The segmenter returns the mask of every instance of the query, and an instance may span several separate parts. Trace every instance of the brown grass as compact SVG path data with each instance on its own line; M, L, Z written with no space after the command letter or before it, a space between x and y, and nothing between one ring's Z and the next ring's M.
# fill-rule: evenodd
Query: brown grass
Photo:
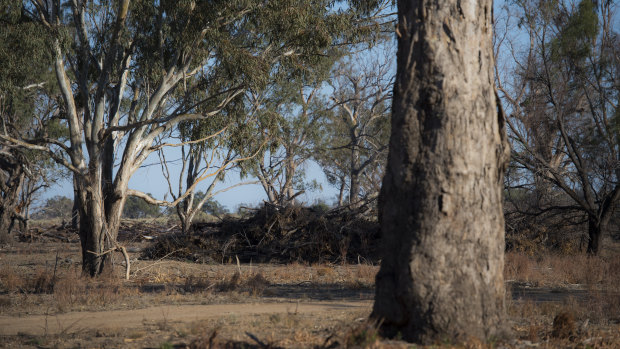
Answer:
M189 275L185 280L183 287L183 291L191 293L199 293L208 291L215 285L210 281L209 281L208 277L201 276Z
M514 340L509 348L518 347L518 343L529 343L538 346L544 344L544 348L620 348L620 329L617 324L610 323L608 318L603 319L599 309L592 308L589 303L580 303L571 298L562 303L548 303L516 302L511 305L508 311L513 326Z
M5 266L0 269L0 291L9 293L18 292L24 287L26 281L24 280L23 276L18 273L12 266Z
M99 279L93 279L82 276L75 272L68 272L59 279L54 287L53 294L58 311L67 311L84 306L100 308L110 304L120 303L129 296L137 293L136 289L124 286L121 280L113 276L104 276Z
M37 268L32 275L19 274L14 268L8 267L0 271L0 291L8 293L0 307L6 308L26 303L30 300L36 303L51 296L51 308L61 312L79 309L86 307L102 307L121 302L128 296L136 293L135 288L126 287L119 278L111 274L103 276L97 279L82 276L78 270L66 270L58 271L55 276L52 270ZM49 306L45 311L50 311Z
M522 253L508 252L505 257L504 279L508 281L530 283L535 286L560 286L574 284L579 284L591 286L599 286L609 289L620 290L620 256L613 256L605 258L580 254L576 255L550 255L539 257L533 257Z
M361 324L353 327L347 331L345 333L338 345L344 348L377 348L381 339L379 332L379 327L376 322L367 320Z
M13 268L9 266L0 271L0 291L8 293L20 293L43 294L53 293L54 284L56 280L49 270L45 269L37 268L31 278L23 275Z
M0 311L4 314L43 314L70 311L139 308L162 304L195 304L248 302L267 295L279 286L300 286L310 289L338 286L348 290L373 287L378 266L361 261L356 264L320 264L294 263L283 265L266 264L237 266L233 258L232 264L214 265L165 260L132 262L132 278L128 283L119 277L124 271L118 264L116 270L97 279L82 278L78 263L58 265L54 279L55 250L33 243L22 245L24 252L4 257L0 272ZM460 344L439 343L433 348L515 348L528 347L527 343L549 348L620 348L620 256L590 257L582 255L552 255L538 257L509 252L506 256L505 279L553 290L576 288L586 293L584 297L572 298L557 302L508 301L508 313L515 335L514 342L497 344L470 340ZM247 317L230 315L197 324L179 324L164 320L153 324L150 329L132 329L125 333L113 334L84 332L73 337L59 338L58 341L83 339L82 344L95 340L98 335L119 337L119 342L108 343L98 342L97 346L120 347L160 347L162 343L185 344L191 347L289 347L323 348L331 347L406 348L409 344L381 339L372 325L363 321L369 314L360 312L324 315L307 315L291 312L286 314L271 314ZM553 319L566 310L574 315L575 333L565 338L553 338ZM74 255L61 251L61 258L70 257L79 262L79 250L75 247ZM30 339L11 338L16 348ZM254 335L262 344L248 336L246 332ZM267 301L278 301L273 296Z

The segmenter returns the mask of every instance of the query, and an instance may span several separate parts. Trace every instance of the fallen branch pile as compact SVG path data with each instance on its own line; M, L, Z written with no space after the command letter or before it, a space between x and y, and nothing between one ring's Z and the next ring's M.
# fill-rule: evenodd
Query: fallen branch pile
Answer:
M152 246L144 250L143 258L157 259L169 254L172 258L188 259L205 263L215 262L219 263L234 261L237 256L242 262L289 262L293 261L306 262L357 262L361 260L377 262L379 231L377 221L364 214L364 208L354 209L338 209L325 212L311 207L291 206L283 207L266 204L244 219L226 217L222 222L197 224L193 226L194 234L190 237L184 237L174 234L159 237Z
M79 238L77 232L61 224L62 225L47 227L37 227L31 228L26 231L17 231L17 237L20 242L57 242L74 243L79 242Z

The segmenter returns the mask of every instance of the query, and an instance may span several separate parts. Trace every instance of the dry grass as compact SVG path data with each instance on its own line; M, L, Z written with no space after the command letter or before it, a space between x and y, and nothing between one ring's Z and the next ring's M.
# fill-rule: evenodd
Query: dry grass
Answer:
M264 264L236 264L212 265L169 260L132 262L132 276L129 282L122 280L123 267L119 264L114 271L95 280L82 277L77 263L55 264L56 251L42 244L23 244L16 253L3 255L0 270L0 311L3 315L42 314L86 310L134 309L162 304L195 304L279 301L272 297L273 289L299 287L311 290L332 287L348 290L372 290L378 267L361 261L356 264L315 264L293 263L284 265ZM515 340L500 345L472 340L460 344L438 343L434 348L517 348L528 347L527 343L547 348L620 348L620 256L590 257L581 255L567 256L554 255L535 257L510 252L506 256L505 278L518 283L526 283L531 287L539 286L551 290L576 288L586 295L557 302L508 301L508 314L513 325ZM131 329L116 333L84 333L40 342L37 338L14 337L7 339L5 347L18 347L31 342L41 346L49 346L66 341L73 346L125 347L158 347L184 344L196 348L210 347L298 347L315 348L338 347L405 348L409 344L381 339L372 325L365 322L368 313L344 311L340 314L298 314L292 311L285 314L271 314L243 317L231 315L198 323L180 324L164 320L153 324L149 328ZM561 312L569 312L574 316L575 332L566 338L552 337L554 320ZM79 262L79 247L71 245L72 252L67 252L64 245L59 248L62 261L69 258Z
M35 271L33 276L29 277L20 273L9 265L8 267L0 271L0 291L7 293L18 293L45 294L52 293L54 288L54 284L56 280L53 274L51 274L49 270L37 268Z
M17 292L24 287L26 281L24 280L23 276L18 273L11 265L0 268L0 291L4 292L9 293Z
M505 255L504 280L526 283L530 283L535 286L559 286L577 284L592 286L600 286L608 289L620 291L620 255L605 257L589 256L581 254L575 255L548 255L536 258L525 254L510 252Z
M202 321L191 324L187 332L191 339L181 341L181 343L189 343L189 348L319 348L328 347L323 344L332 344L335 337L334 331L344 332L344 329L358 317L366 317L368 314L358 312L346 314L338 314L328 317L323 314L300 314L293 312L288 312L283 314L268 314L245 317L227 316L215 321Z
M121 279L109 274L105 275L98 279L93 279L86 277L82 277L78 272L68 272L61 277L56 283L54 287L53 294L56 305L59 311L67 311L85 307L94 308L102 308L108 305L121 303L129 297L138 294L138 290L134 288L125 286Z
M0 268L0 307L5 314L36 314L88 310L107 310L139 308L162 304L194 304L237 303L266 296L271 297L288 297L279 289L289 287L304 287L303 293L312 299L314 291L326 286L335 289L365 292L372 288L378 267L368 264L342 265L324 264L254 265L202 265L188 262L172 261L135 261L132 265L132 276L129 282L120 278L125 268L118 264L113 271L94 279L82 276L79 264L59 264L57 268L47 259L47 267L24 268L9 264ZM62 255L60 259L68 258Z
M86 307L90 309L98 309L121 302L129 296L137 293L136 288L126 287L118 277L109 274L97 279L83 277L77 269L52 272L48 269L36 269L32 275L24 275L17 272L15 268L7 267L0 272L0 291L7 294L0 305L7 310L12 307L17 308L33 303L46 302L45 312L54 311L62 312L82 309Z
M571 299L561 303L535 303L530 301L513 303L508 309L508 313L512 322L515 339L513 343L516 348L517 344L530 343L527 347L543 345L547 348L620 348L620 327L617 320L613 320L601 313L599 309L593 308L589 302L581 303Z

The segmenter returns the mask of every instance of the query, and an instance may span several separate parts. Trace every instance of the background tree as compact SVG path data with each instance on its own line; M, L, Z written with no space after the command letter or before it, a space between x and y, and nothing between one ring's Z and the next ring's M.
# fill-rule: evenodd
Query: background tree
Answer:
M443 1L402 1L398 2L398 48L388 163L379 200L379 216L383 239L381 267L376 279L376 294L372 317L380 321L383 333L391 337L401 334L405 340L425 343L474 337L486 339L501 333L504 316L504 225L502 207L503 174L509 151L504 128L503 113L499 113L493 84L492 1Z
M248 98L259 116L257 133L267 145L259 155L248 164L247 171L258 178L271 204L282 206L293 204L296 198L307 190L315 188L316 184L306 180L303 168L313 156L319 136L320 126L325 119L327 112L321 90L326 73L336 57L332 55L324 59L321 64L306 70L304 75L293 77L282 77L261 92L250 92Z
M348 127L347 132L356 128L355 146L340 147L333 144L337 126L333 127L327 126L335 120L329 98L334 96L333 89L329 89L327 85L332 76L334 64L348 55L348 51L355 50L370 51L369 47L377 46L385 40L384 33L391 30L393 15L391 11L392 1L378 1L356 4L361 7L364 21L352 21L347 43L336 42L329 54L318 58L311 66L301 67L293 71L291 75L276 75L266 89L258 91L250 91L248 98L261 116L257 135L261 135L268 143L264 153L254 159L248 167L249 173L257 177L266 193L269 203L284 206L294 203L294 199L307 190L313 190L319 187L317 181L307 181L303 167L311 160L320 162L333 185L340 176L332 176L339 163L339 150L346 148L353 151L354 156L348 158L350 162L374 151L363 148L374 135L363 134L379 123L374 120L357 120L358 124ZM367 162L361 161L354 171L347 171L346 178L353 178L355 187L365 182L361 179L366 169L377 163L372 159ZM367 100L361 101L340 101L344 103L355 103L356 107L364 103L369 103L373 83L369 73L360 87L365 95L356 97ZM361 75L365 68L369 70L379 69L380 73L373 75L382 77L386 65L380 59L366 64L352 74ZM336 66L343 67L361 58L364 54L360 54ZM368 32L368 21L372 21L377 30ZM344 86L337 84L340 94L344 94ZM354 117L365 118L360 110ZM384 143L383 156L388 148ZM369 170L365 179L372 177ZM368 106L375 113L377 108ZM383 127L383 131L387 135L387 128Z
M228 209L213 198L209 198L205 203L203 206L202 210L206 213L217 217L220 218L224 215L228 214L229 210ZM201 193L196 193L199 194Z
M20 212L15 216L19 222L20 231L25 232L29 229L29 223L31 219L33 204L39 200L42 193L56 183L62 178L66 178L68 172L49 159L44 157L41 153L35 153L34 158L29 164L34 166L29 166L29 170L28 174L24 179L19 197L19 204L21 208Z
M344 190L348 190L348 204L355 206L377 197L384 171L389 138L389 117L394 77L393 62L393 52L390 40L386 38L376 48L348 56L341 60L334 68L330 84L333 91L331 98L333 112L324 124L322 131L323 138L321 150L316 158L321 165L330 183L338 185L340 189L338 203L342 206Z
M520 211L532 216L561 214L576 223L587 222L587 253L594 254L599 252L601 239L613 215L614 208L620 198L620 155L618 131L619 109L620 40L613 27L614 4L608 1L598 2L585 0L577 2L541 2L542 6L536 6L530 1L519 1L504 9L503 28L511 28L496 35L496 50L511 50L513 69L500 73L501 67L497 68L497 84L507 105L509 133L513 144L513 172L520 174L509 186L527 189L535 199L525 204ZM521 50L514 43L527 37L526 49Z
M71 218L71 213L73 204L73 200L67 197L57 195L46 200L45 203L34 215L37 219L50 219L59 218L66 222L69 222Z
M252 182L241 182L227 186L222 189L215 190L217 184L223 183L226 174L240 163L255 156L263 145L246 141L252 137L249 133L254 117L251 111L247 113L232 102L228 107L215 117L209 119L183 123L176 129L177 135L168 137L178 139L181 155L180 159L181 169L176 183L173 183L165 152L161 150L158 152L163 173L168 183L169 193L177 203L175 209L180 221L182 234L191 235L191 225L197 213L201 212L204 205L216 195L236 187L252 183ZM208 183L204 192L196 190L201 182Z
M142 218L155 217L162 213L158 205L150 204L143 199L131 196L127 198L123 211L123 217L128 218L136 219L137 218Z

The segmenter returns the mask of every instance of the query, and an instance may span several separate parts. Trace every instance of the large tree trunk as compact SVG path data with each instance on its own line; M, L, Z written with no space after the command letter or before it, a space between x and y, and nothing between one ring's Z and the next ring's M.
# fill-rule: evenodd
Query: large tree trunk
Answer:
M102 272L106 261L107 255L103 255L106 240L105 227L105 218L101 200L95 199L102 190L94 186L78 183L79 213L79 228L78 233L80 238L82 255L82 272L91 276L96 276Z
M383 259L376 280L376 295L372 318L381 321L383 334L387 336L401 335L405 340L426 343L438 340L457 340L469 337L484 339L503 333L504 303L505 289L503 279L504 251L504 222L502 208L502 186L508 146L505 135L503 113L498 113L493 85L492 8L492 0L431 0L409 1L398 1L399 12L397 72L393 103L392 127L388 163L380 198L380 221L383 237Z
M104 196L103 181L95 176L87 180L78 178L76 188L79 213L79 227L78 231L82 249L82 273L92 276L97 276L103 271L109 256L106 252L115 247L122 211L125 201L125 195L121 193L110 192Z

